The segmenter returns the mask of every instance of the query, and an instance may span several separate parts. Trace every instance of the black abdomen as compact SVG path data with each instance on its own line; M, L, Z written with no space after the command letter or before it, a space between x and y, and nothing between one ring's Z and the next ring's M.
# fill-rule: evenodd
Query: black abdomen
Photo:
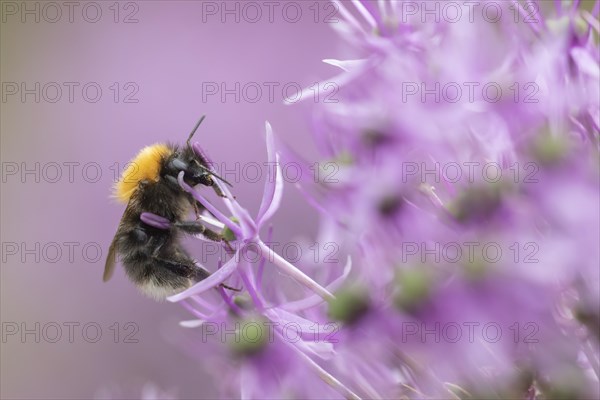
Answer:
M205 278L209 275L205 270L198 266L180 245L178 235L174 228L166 230L156 228L146 224L139 219L142 212L150 212L168 219L172 222L181 222L185 217L191 206L188 195L183 192L176 192L160 182L144 182L134 194L119 227L116 237L117 250L125 270L130 279L136 283L144 293L157 299L163 299L167 296L181 291L191 286L195 282Z

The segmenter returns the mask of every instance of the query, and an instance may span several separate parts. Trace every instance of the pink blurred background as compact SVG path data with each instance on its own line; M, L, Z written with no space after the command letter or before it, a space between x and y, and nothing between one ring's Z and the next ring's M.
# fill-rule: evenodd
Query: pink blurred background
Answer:
M191 318L181 305L155 302L140 295L119 268L110 283L102 283L104 256L125 207L108 198L115 174L142 146L165 140L183 142L200 115L208 115L197 136L210 156L233 170L238 161L240 174L226 176L234 182L237 199L255 213L262 193L262 183L245 182L240 170L245 163L266 161L264 122L269 119L277 135L305 155L314 155L307 117L312 102L284 106L280 88L288 82L307 87L338 72L320 61L325 58L345 58L337 36L325 18L331 11L324 2L300 2L302 16L293 24L296 8L284 10L285 2L277 3L270 23L267 9L260 1L262 16L253 24L256 12L238 2L240 22L230 13L223 24L219 12L224 2L208 2L218 14L208 15L207 2L179 1L149 1L145 2L98 2L102 14L94 24L96 10L76 1L71 23L65 6L58 21L56 10L36 1L26 3L32 14L21 15L24 2L3 2L1 32L1 147L2 169L1 212L2 257L1 278L1 395L3 399L123 397L139 397L147 381L182 398L214 397L217 393L207 374L210 362L199 362L200 345L192 352L188 345L195 332L178 327L178 321ZM272 222L279 241L315 237L318 218L293 186L287 184L281 210ZM253 103L228 95L224 103L217 94L203 99L203 82L226 82L229 88L254 81L264 88L262 98ZM94 81L103 91L95 104L82 97L82 86ZM88 323L98 324L103 332L95 344L83 337L82 327ZM23 83L32 88L40 81L39 104L33 95L10 94ZM264 82L280 83L271 103ZM35 331L35 323L40 323L38 344L34 332L21 337L21 327ZM71 103L66 82L78 82ZM56 94L54 81L62 88L62 99L51 103ZM56 337L55 323L61 327L62 335L54 344L47 341ZM71 260L65 242L77 242ZM39 242L38 260L22 248L34 249ZM73 343L69 341L68 323L75 323ZM23 175L23 168L35 169L38 162L40 171ZM140 331L125 328L126 322L134 322ZM139 343L124 343L129 333ZM93 327L88 330L88 339L97 335ZM123 102L137 88L131 99L138 103ZM237 2L225 2L233 10ZM96 182L97 165L102 174ZM72 183L68 165L73 165ZM98 244L103 254L96 254Z

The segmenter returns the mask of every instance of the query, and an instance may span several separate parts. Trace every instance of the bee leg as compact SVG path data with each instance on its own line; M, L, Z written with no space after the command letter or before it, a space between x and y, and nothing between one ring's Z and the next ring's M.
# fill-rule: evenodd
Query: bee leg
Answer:
M138 242L141 243L146 243L149 239L147 234L145 230L141 227L135 227L131 232L132 237Z
M189 277L191 271L198 269L197 265L191 265L185 264L181 262L164 258L153 256L155 263L167 269L177 275L184 277ZM208 274L204 277L208 276Z
M165 179L171 183L173 185L177 184L177 187L179 187L179 183L176 177L169 175L165 175L164 178Z
M194 212L196 217L196 221L198 221L200 218L200 210L198 206L198 202L194 201L192 202L193 204Z
M228 198L228 197L214 181L213 179L209 177L209 183L210 184L206 185L212 187L216 194L220 197L224 198ZM235 196L232 197L235 199Z
M151 257L156 257L161 250L167 239L167 235L154 236L156 235L149 236L146 231L143 227L138 226L130 232L133 237L142 247L142 252Z
M234 288L229 286L222 283L221 282L220 286L226 289L231 290L236 292L240 292L243 290L239 288Z
M198 282L205 279L209 276L210 276L210 273L203 268L199 267L198 266L195 270L195 274L194 278L193 278L195 282Z
M181 263L177 261L166 259L158 257L153 257L156 263L164 267L170 271L176 274L184 277L188 277L190 273L190 270L193 271L193 276L191 277L195 282L199 282L207 278L210 274L207 270L195 264L193 267L186 264ZM238 292L242 290L240 289L231 287L222 283L218 286L224 287L223 288Z
M158 255L162 247L166 241L166 236L149 236L146 231L143 227L137 226L139 227L134 228L130 233L132 237L136 241L140 251L148 257L154 257Z
M227 197L223 192L218 185L213 183L211 186L217 195L218 196L223 198L227 198Z
M189 234L194 235L200 234L210 240L217 242L220 242L224 239L221 235L209 229L201 223L196 221L185 221L181 222L177 222L172 225L184 232Z
M194 221L186 221L182 222L179 222L172 224L176 227L189 234L195 235L199 234L210 240L217 242L224 242L228 249L231 255L235 251L229 242L230 241L225 240L222 235L215 232L211 230L202 224L198 222Z

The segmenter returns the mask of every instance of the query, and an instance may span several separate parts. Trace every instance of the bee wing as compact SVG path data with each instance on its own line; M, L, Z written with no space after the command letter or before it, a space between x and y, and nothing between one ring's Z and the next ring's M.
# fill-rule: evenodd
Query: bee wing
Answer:
M114 238L109 248L104 270L103 279L104 282L108 281L112 277L116 264L116 241Z
M118 254L117 249L117 237L121 228L123 224L123 219L127 212L131 209L132 199L130 199L118 227L117 232L110 245L105 264L105 267L103 277L103 282L107 282L112 276L114 272L117 258Z

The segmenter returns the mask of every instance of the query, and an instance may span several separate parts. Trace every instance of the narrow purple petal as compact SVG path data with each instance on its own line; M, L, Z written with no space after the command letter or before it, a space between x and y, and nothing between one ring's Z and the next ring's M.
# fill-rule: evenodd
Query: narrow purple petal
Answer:
M304 310L313 307L317 306L323 302L323 298L320 296L314 294L312 295L297 301L290 302L281 306L283 309L294 312ZM352 268L352 261L350 257L348 257L347 262L342 275L337 278L333 282L326 286L326 289L331 292L334 292L341 287L346 280Z
M205 322L212 322L221 318L222 318L225 313L222 309L220 309L213 312L209 315L204 317L205 318L200 318L196 320L189 320L180 322L180 326L188 328L194 328L202 326Z
M201 326L206 322L202 319L198 319L194 320L184 320L179 322L179 324L181 327L188 328L196 328Z
M200 157L208 162L208 168L212 171L214 171L212 167L213 164L211 160L208 156L203 150L199 143L195 141L192 145L192 148L196 154L200 156Z
M257 282L257 288L260 292L262 289L262 283L264 268L266 262L266 258L262 257L259 263L257 270L256 278ZM272 239L273 227L271 224L268 229L267 235L267 239L266 243L270 243Z
M238 268L238 272L241 277L246 289L248 292L254 303L259 309L263 308L263 303L258 292L256 290L250 278L246 273L243 268Z
M366 60L362 63L354 63L352 68L348 72L344 72L326 80L316 83L321 90L326 91L326 86L335 85L336 89L338 90L348 85L360 77L369 69L370 69L377 64L377 59ZM313 98L314 94L314 84L306 88L302 89L297 100L284 99L284 104L288 105L292 105L304 100ZM324 62L330 64L330 59L325 59Z
M358 32L364 33L364 29L361 25L347 8L338 0L333 0L333 4L335 4L337 9L340 13L341 17L353 28Z
M358 0L352 0L352 1L354 5L361 15L370 26L373 30L374 29L378 26L373 16L365 6Z
M227 305L236 312L241 314L241 310L235 303L231 298L225 291L223 287L220 286L217 288L221 296Z
M233 274L238 265L236 262L237 256L237 252L232 258L213 274L186 290L178 294L169 297L166 299L172 302L176 302L189 297L195 294L199 294L217 286Z
M360 67L366 63L366 60L363 59L351 60L325 59L323 59L322 62L339 68L347 72L355 69Z
M324 299L334 299L335 297L326 289L321 286L311 278L271 249L262 242L258 242L261 251L265 254L267 254L270 261L283 272L307 288L316 293Z
M246 239L250 239L255 238L258 232L258 228L254 221L247 210L240 206L237 201L231 201L231 207L233 215L238 219L241 229L242 237Z
M284 337L278 334L283 343L295 352L300 358L306 362L308 366L316 372L325 382L336 390L340 393L347 399L360 399L360 397L355 393L313 360L307 355L299 349L296 345L286 341Z
M600 32L600 24L597 18L598 16L598 6L600 6L600 0L598 0L596 4L596 10L595 14L592 14L585 12L582 13L582 17L585 21L589 23L592 29L593 28L596 32Z
M191 313L201 320L206 320L208 317L195 308L190 304L186 301L185 300L180 303L183 305L184 309L185 308Z
M255 237L258 230L255 223L246 210L239 205L230 191L227 185L223 184L219 179L215 179L215 183L227 197L223 199L225 204L233 216L234 216L239 220L241 228L233 229L230 224L226 224L236 235L238 237L248 238ZM207 161L209 165L208 166L211 171L216 173L212 167L212 162L208 156L207 156L198 142L192 144L193 150L201 157Z
M283 326L289 326L294 323L294 329L297 334L301 335L304 340L311 341L318 341L320 342L327 339L327 337L331 335L331 330L326 329L325 326L314 321L307 319L283 309L277 308L272 308L274 309L265 310L265 315L271 320L279 323Z
M590 53L579 47L574 47L576 48L571 49L570 54L580 70L585 73L594 78L600 78L600 71L598 67L598 63L594 60Z
M197 304L197 305L206 309L210 311L214 311L215 309L214 305L210 304L210 303L199 296L192 296L191 298L190 296L190 300Z
M263 196L257 219L257 223L259 227L275 213L279 206L282 197L283 189L283 181L279 156L275 149L274 137L271 126L268 121L266 123L266 140L269 165L270 167L274 166L276 168L269 168L268 176L268 180L265 185Z

